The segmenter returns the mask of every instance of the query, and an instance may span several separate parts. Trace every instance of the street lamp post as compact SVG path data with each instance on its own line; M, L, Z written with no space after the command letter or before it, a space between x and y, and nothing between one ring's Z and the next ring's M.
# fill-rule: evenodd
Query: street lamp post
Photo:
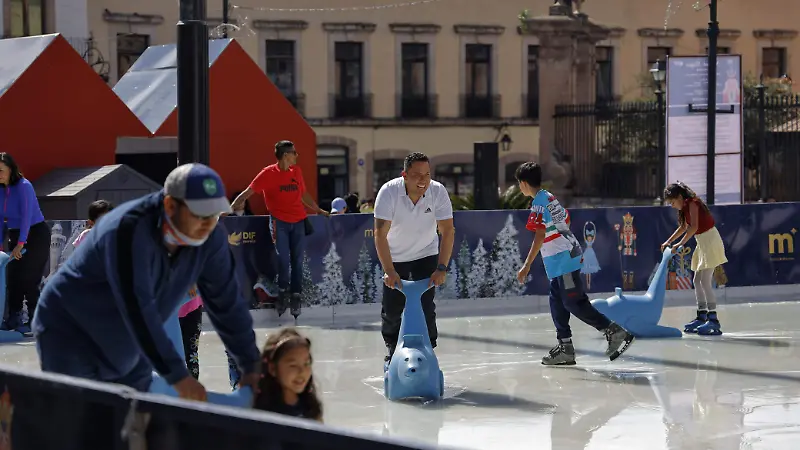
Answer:
M655 84L655 92L657 103L657 135L658 143L659 161L661 162L659 171L660 175L660 181L662 186L666 186L666 160L667 162L665 139L665 129L666 123L665 119L664 94L663 86L666 76L666 61L657 60L650 70L651 75Z
M717 88L717 61L719 26L717 19L717 6L718 0L709 0L709 10L710 14L709 25L707 30L708 44L708 75L707 128L707 171L706 190L707 194L706 203L713 206L715 199L715 160L716 114L717 98L716 94Z

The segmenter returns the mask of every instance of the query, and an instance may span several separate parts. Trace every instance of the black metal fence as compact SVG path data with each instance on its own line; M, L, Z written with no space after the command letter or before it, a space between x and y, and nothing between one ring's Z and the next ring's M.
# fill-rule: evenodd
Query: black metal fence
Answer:
M207 403L187 402L162 396L137 393L125 387L51 374L0 366L0 438L6 445L0 447L18 450L71 450L100 449L106 450L231 449L273 450L280 449L359 450L399 450L404 449L433 450L434 446L375 435L354 432L322 425L312 421L256 411L211 405Z
M583 105L564 105L555 107L555 149L570 158L574 177L572 181L573 195L583 197L654 199L660 197L664 186L666 153L663 142L665 111L657 102L630 102ZM800 96L788 95L760 95L756 94L745 100L743 113L744 155L743 172L745 201L767 200L788 201L800 201Z

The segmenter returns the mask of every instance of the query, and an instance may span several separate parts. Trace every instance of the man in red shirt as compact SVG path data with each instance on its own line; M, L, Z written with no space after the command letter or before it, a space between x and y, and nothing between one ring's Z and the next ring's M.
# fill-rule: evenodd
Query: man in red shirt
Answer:
M276 163L265 167L253 180L247 189L238 196L232 204L232 210L237 211L242 210L248 198L255 193L262 193L271 218L270 229L279 260L278 274L279 294L277 308L279 316L284 313L288 303L291 308L291 313L296 319L300 314L300 301L302 289L302 266L306 228L306 207L318 214L329 216L329 213L321 209L306 190L301 169L297 164L298 155L293 143L289 141L279 141L275 146ZM289 277L289 267L291 267L291 281Z

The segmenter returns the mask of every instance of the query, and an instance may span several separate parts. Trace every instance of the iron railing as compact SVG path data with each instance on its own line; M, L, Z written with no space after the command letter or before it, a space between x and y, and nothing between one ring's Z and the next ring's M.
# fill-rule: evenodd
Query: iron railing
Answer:
M467 94L461 96L460 109L461 117L475 119L484 119L499 118L501 110L501 95L479 95Z
M414 95L406 94L398 94L396 100L396 117L399 119L431 119L437 117L437 112L438 96L434 94Z
M665 162L666 154L661 133L665 133L665 110L655 102L606 102L589 105L562 105L555 108L555 149L571 158L573 195L583 197L654 199L661 197L665 181ZM769 200L784 201L800 201L800 123L800 96L788 95L757 95L746 99L743 110L743 172L745 201Z
M330 104L331 108L330 117L336 119L362 119L372 117L372 94L363 94L352 96L345 96L332 94Z

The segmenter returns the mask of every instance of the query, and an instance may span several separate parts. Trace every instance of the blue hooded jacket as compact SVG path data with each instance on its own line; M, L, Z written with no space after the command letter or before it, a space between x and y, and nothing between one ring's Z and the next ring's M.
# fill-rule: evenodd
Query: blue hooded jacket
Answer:
M84 241L46 284L41 294L33 323L33 330L36 335L46 332L60 333L67 346L74 345L76 352L93 352L101 372L97 375L102 381L119 379L131 373L144 356L150 361L154 369L171 384L189 376L184 355L178 353L164 328L165 321L176 313L190 288L196 282L204 302L205 309L221 339L244 374L255 371L260 358L248 304L242 295L235 271L235 265L224 227L219 223L205 243L198 247L182 247L171 258L164 244L162 227L164 195L162 191L122 204L104 216L87 235Z

